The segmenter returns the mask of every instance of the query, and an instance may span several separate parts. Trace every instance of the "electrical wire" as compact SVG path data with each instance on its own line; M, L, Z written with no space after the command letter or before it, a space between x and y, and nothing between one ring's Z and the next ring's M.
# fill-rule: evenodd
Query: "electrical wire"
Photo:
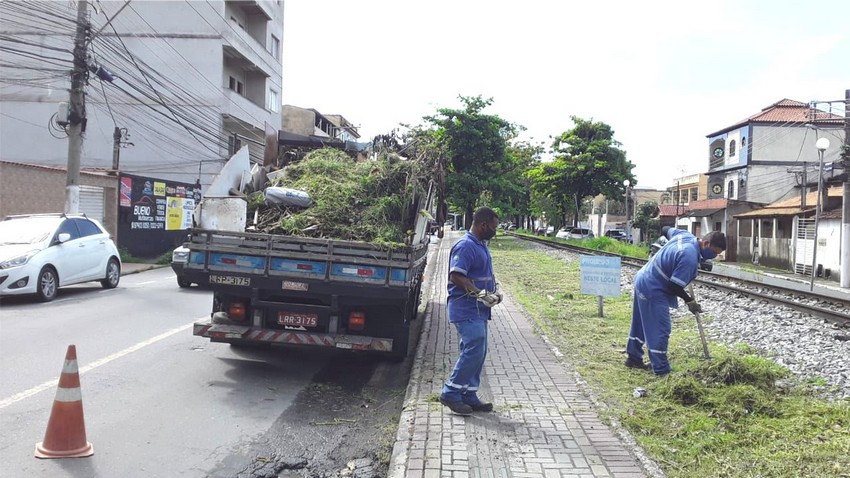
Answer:
M115 28L114 25L110 24L111 28L124 49L133 62L133 63L142 75L149 88L154 91L162 106L164 106L170 113L173 119L191 135L203 146L215 153L215 151L199 139L189 127L188 127L180 120L175 112L168 103L164 100L162 96L151 84L149 79L136 60L134 55L132 55L121 37Z

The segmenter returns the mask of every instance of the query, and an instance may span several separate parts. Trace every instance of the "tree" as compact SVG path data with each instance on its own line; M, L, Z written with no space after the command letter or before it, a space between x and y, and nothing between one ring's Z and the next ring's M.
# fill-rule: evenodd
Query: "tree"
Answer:
M625 192L623 181L627 178L633 186L637 182L632 172L634 165L626 159L626 153L618 147L622 145L613 138L614 132L608 124L571 116L576 127L563 133L554 139L552 145L555 155L553 161L541 164L528 173L533 186L538 192L551 198L558 204L559 212L565 220L568 213L574 213L573 225L578 225L580 212L579 208L584 198L601 194L611 197L621 197Z
M508 145L506 151L507 159L512 166L496 179L491 195L492 199L491 207L506 221L512 218L514 223L519 223L520 216L528 216L531 211L531 201L530 182L526 175L527 171L536 165L543 150L543 145L522 141L518 141Z
M637 212L632 223L633 227L636 227L640 229L642 238L646 238L649 241L653 240L651 238L657 237L660 233L661 226L656 214L658 206L654 201L649 201L639 205Z
M482 195L487 191L498 194L505 185L500 183L500 178L515 169L515 163L506 155L507 142L516 136L516 126L497 116L483 114L482 110L492 104L492 99L484 99L480 96L472 97L459 96L465 107L461 109L438 108L437 115L423 118L436 126L435 136L444 146L448 156L448 173L446 177L446 190L449 201L461 208L465 213L465 221L464 225L467 229L471 226L472 214Z

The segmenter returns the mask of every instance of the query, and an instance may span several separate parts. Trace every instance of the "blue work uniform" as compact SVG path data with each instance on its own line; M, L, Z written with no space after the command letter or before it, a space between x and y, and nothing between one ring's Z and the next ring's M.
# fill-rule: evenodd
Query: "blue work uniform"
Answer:
M456 328L460 341L460 354L453 370L442 391L442 397L451 401L461 400L469 404L478 403L476 393L480 385L480 377L487 351L487 323L491 316L491 309L449 280L448 285L448 319ZM455 272L463 275L470 279L477 288L493 292L496 284L492 266L492 259L486 244L469 231L451 248L448 274Z
M646 344L653 371L660 376L671 371L667 355L668 342L672 327L669 308L678 306L677 296L669 285L675 284L684 289L696 276L701 256L699 241L695 236L683 230L672 229L667 233L668 241L636 274L635 278L632 322L626 350L632 361L642 361L644 344Z

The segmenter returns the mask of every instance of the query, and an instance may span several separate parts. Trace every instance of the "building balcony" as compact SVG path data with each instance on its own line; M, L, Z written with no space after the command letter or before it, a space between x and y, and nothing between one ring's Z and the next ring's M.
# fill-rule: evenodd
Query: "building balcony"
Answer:
M263 71L270 77L279 77L282 70L280 59L269 52L270 37L268 31L268 25L273 17L267 12L262 4L254 1L225 1L225 19L229 28L222 29L221 34L224 40L224 47L232 50Z
M221 110L222 114L234 118L258 128L262 131L266 122L276 128L280 128L280 114L268 112L263 106L257 104L236 92L227 88L223 88L224 95L226 99Z

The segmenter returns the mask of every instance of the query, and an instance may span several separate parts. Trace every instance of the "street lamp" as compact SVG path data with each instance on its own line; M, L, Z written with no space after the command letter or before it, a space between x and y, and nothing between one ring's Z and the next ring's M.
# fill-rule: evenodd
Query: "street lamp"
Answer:
M829 148L830 143L828 138L819 138L816 142L816 147L818 151L819 158L818 181L818 192L816 206L814 240L813 257L810 286L810 291L813 290L814 281L816 276L816 261L818 242L818 231L819 219L822 207L821 202L823 183L823 172L824 154L825 150Z
M631 243L630 211L629 203L630 197L630 180L626 179L623 182L626 189L625 205L626 211L626 230L627 238Z

